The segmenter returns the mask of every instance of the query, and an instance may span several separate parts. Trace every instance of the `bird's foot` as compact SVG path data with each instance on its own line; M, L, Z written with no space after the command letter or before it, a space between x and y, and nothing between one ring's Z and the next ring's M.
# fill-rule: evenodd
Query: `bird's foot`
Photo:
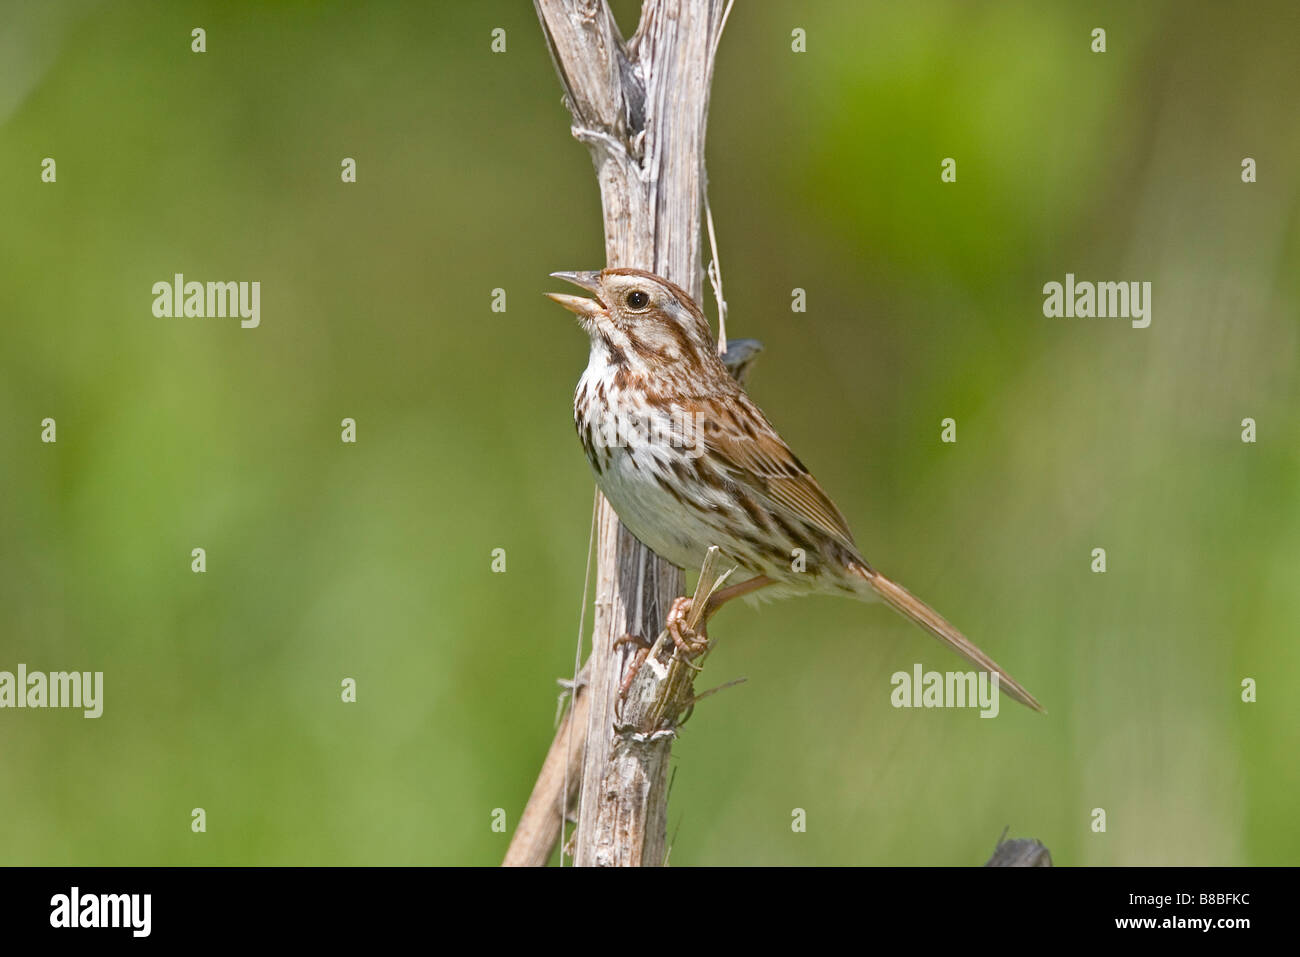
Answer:
M639 635L625 635L615 640L613 646L616 650L621 644L633 644L638 646L631 664L620 685L617 707L620 709L637 674L647 658L652 646L646 639Z
M674 643L681 654L688 659L696 657L706 651L709 645L705 627L701 626L699 630L692 629L687 623L693 605L691 597L681 596L674 600L667 617L666 627Z

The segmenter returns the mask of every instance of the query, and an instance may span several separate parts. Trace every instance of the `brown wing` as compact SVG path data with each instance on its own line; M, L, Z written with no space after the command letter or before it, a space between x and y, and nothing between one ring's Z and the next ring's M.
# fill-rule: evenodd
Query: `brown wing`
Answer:
M821 530L856 552L856 547L846 520L815 479L788 447L760 411L742 391L728 396L697 398L704 423L703 434L704 444L715 454L717 463L733 479L753 493L771 508L783 511Z

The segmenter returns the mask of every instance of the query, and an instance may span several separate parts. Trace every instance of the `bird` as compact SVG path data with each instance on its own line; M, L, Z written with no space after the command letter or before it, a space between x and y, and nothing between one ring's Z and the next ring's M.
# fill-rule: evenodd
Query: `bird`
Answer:
M871 566L862 555L843 514L723 363L703 311L686 291L659 275L638 268L612 267L601 270L552 272L592 295L546 294L574 314L591 341L588 362L575 389L573 411L577 433L599 488L627 529L644 545L679 569L699 568L711 546L748 578L715 592L702 622L732 598L832 594L885 603L982 670L997 675L1000 690L1037 712L1045 709L1023 686L935 610ZM692 599L683 595L674 601L665 624L675 643L687 655L699 654L708 640L687 624Z

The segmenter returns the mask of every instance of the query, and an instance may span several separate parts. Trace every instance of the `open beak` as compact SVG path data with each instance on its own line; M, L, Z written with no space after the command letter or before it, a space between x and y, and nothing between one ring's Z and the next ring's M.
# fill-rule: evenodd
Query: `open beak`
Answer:
M589 319L605 311L605 305L599 300L600 282L600 273L596 271L563 271L552 273L551 277L563 279L597 295L596 300L559 293L546 293L549 298L581 317Z

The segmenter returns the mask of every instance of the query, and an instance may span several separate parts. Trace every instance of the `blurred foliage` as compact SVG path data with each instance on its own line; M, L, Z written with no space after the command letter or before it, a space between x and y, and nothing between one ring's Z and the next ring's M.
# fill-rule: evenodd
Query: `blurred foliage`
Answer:
M586 340L542 295L550 270L601 265L600 202L586 152L575 141L529 4L8 2L0 10L0 669L105 671L105 715L94 722L70 711L0 711L0 863L495 863L508 838L489 829L493 807L516 822L551 734L557 677L572 668L592 487L569 417ZM1047 704L1045 718L1007 703L1000 716L890 708L891 672L963 665L886 610L825 597L725 612L704 684L750 678L701 706L679 740L670 821L674 863L982 863L1003 829L1044 840L1058 864L1297 864L1300 730L1300 449L1298 347L1300 17L1292 0L1252 5L843 0L812 5L737 4L719 55L709 137L711 200L720 235L733 334L765 340L750 390L848 515L867 557L954 620ZM153 318L151 284L173 275L262 282L262 325ZM1153 324L1043 318L1041 286L1065 276L1153 282ZM359 183L339 183L341 157L357 158ZM342 417L357 418L359 444L339 443ZM1241 157L1258 159L1259 183L1240 183ZM38 442L43 417L58 419L58 444ZM944 416L958 420L957 445L937 441ZM57 158L58 184L39 183L43 156ZM342 677L358 679L358 703L339 703ZM1092 27L1108 29L1108 53L1089 52ZM1259 703L1239 702L1244 676L1258 679ZM1257 445L1238 440L1244 416L1259 421ZM791 27L807 29L808 53L790 53ZM190 573L192 547L207 548L207 574ZM191 808L207 809L208 833L190 833ZM808 289L808 313L789 311L792 288ZM957 183L939 183L944 156L958 159ZM489 573L494 547L507 548L508 573ZM206 28L208 53L190 53L192 27ZM507 53L488 52L493 27L507 29ZM1108 549L1108 573L1088 571L1096 546ZM1108 833L1090 831L1092 808L1107 809ZM808 833L791 833L791 809L807 810ZM495 287L507 289L507 312L488 309ZM630 31L636 4L616 7Z

